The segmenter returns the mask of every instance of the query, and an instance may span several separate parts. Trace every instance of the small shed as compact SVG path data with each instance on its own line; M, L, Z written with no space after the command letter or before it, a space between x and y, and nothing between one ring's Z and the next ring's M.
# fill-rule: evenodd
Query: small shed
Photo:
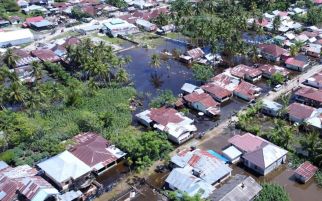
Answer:
M188 83L184 83L184 84L181 88L181 89L185 94L189 94L196 90L198 87L192 84Z
M232 163L237 163L239 161L242 154L242 152L240 152L237 148L233 146L229 146L229 147L225 149L222 151L225 158L230 159L228 160Z
M318 169L317 167L312 164L308 161L302 163L295 171L294 173L295 177L298 181L302 183L306 183L308 181L314 176Z

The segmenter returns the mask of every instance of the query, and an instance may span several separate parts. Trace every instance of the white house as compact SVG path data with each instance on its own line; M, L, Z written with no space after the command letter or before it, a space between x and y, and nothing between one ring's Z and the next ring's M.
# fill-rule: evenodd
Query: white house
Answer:
M13 46L21 45L24 44L29 43L34 41L34 36L30 30L28 29L17 29L19 30L4 32L0 32L0 47Z
M139 122L148 127L154 128L160 131L166 132L168 134L168 138L175 143L180 144L188 140L193 137L192 132L197 131L196 125L193 125L194 120L191 119L178 112L177 110L170 108L163 107L161 108L153 108L142 112L136 115Z
M320 72L316 74L306 80L306 84L313 87L317 88L322 89L322 72Z

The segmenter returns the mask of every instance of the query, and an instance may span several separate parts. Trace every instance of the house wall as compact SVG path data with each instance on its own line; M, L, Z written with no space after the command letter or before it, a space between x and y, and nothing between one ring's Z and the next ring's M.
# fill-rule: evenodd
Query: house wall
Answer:
M289 69L299 71L301 72L303 69L293 65L287 64L286 63L286 67Z
M191 106L195 109L204 113L207 113L205 106L198 102L195 102L194 104L193 102Z
M177 138L173 136L168 134L168 139L173 142L177 144L181 144L186 141L192 138L193 136L191 132L187 132L182 134L178 137L180 138ZM186 135L186 137L182 138L182 136L183 136Z
M320 83L313 81L307 80L307 85L317 88L321 89L322 87L322 83Z
M266 114L267 115L273 116L274 117L278 116L278 111L270 109L271 108L263 107L262 109L262 113Z
M16 40L9 40L5 42L2 42L0 43L0 47L6 46L10 44L14 46L17 45L19 45L31 42L33 41L33 38L29 37L25 37L27 38L23 38Z
M262 76L261 75L256 77L252 77L248 75L246 75L245 78L245 80L252 82L255 82L261 79Z
M284 156L280 158L273 163L265 169L259 167L247 160L243 159L243 164L247 167L262 175L266 175L271 172L277 168L282 164L285 163L286 159L286 155L284 155Z
M272 61L279 61L280 59L280 57L276 57L272 55L268 54L264 52L261 52L262 56L266 59Z
M301 119L297 117L290 115L289 116L289 121L294 122L300 123L304 121L304 119Z
M247 101L251 101L252 99L249 97L245 95L234 91L234 93L233 91L234 95L242 99Z

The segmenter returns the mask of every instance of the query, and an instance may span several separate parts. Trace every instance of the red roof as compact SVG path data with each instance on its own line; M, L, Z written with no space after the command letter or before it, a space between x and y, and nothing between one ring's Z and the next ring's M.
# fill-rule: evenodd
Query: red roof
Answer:
M314 0L314 3L317 4L322 4L322 0Z
M288 113L289 115L297 118L303 120L310 117L315 110L315 108L302 104L298 103L295 102L288 106Z
M262 73L261 71L255 68L250 67L243 64L239 64L241 65L238 65L231 69L230 72L232 75L237 77L243 79L246 77L244 76L256 77L260 76Z
M304 32L300 33L301 36L302 34L305 35L310 38L317 37L319 34L319 32L314 32L306 31L302 31Z
M306 67L304 66L306 65L304 61L298 60L296 58L290 57L292 58L288 58L285 62L286 65L290 65L302 68Z
M185 119L181 118L181 117L175 109L162 107L163 108L154 108L150 109L150 114L147 115L152 119L150 120L152 120L164 126L165 126L169 123L179 123L183 121Z
M256 24L263 27L269 24L269 21L267 19L263 18L260 22L260 20L256 20Z
M187 55L193 58L193 59L197 59L202 57L204 56L204 52L200 49L202 48L195 48L187 51Z
M0 200L3 201L10 201L14 200L15 196L16 196L16 192L19 188L19 183L15 181L10 179L2 174L0 174L0 192L6 193L5 194L5 196Z
M265 53L276 57L280 57L283 54L287 52L286 50L274 44L260 44L259 47L261 50L261 51Z
M102 165L106 166L111 163L117 160L117 159L118 158L111 153L106 149L110 146L110 144L105 138L95 133L90 132L86 133L82 133L74 137L73 140L76 143L70 151L71 153L81 160L86 164L91 167L93 167L96 165L101 163Z
M303 163L295 170L296 171L294 172L302 177L304 177L305 181L306 181L313 177L316 172L317 172L318 168L310 163L311 162L307 161Z
M31 55L35 57L38 57L40 60L45 61L56 62L60 60L60 59L52 50L48 49L37 49L39 50L35 50L31 52Z
M258 69L262 71L264 73L269 75L273 75L277 73L278 73L285 77L286 76L290 73L288 70L282 67L274 65L266 64L262 65L261 65Z
M249 99L251 100L252 99L256 98L256 96L259 92L260 94L261 89L258 87L250 83L243 81L241 81L237 88L233 91L239 94L241 94L245 96Z
M31 199L35 196L39 189L44 188L53 188L53 186L46 181L46 180L39 176L32 176L34 177L22 178L18 180L22 183L23 183L23 187L20 188L19 192L23 195L29 200L33 200Z
M208 93L214 96L222 99L223 98L228 97L232 95L232 93L226 89L220 86L213 84L207 84L200 87Z
M76 45L80 43L81 41L79 38L75 37L71 37L67 39L66 39L64 44L62 45L65 47L73 45Z
M297 91L296 90L295 95L307 98L308 99L316 101L320 103L322 103L322 90L315 89L308 87L302 87Z
M308 79L308 80L313 81L322 85L322 72L320 72L316 74L309 78Z
M34 17L26 18L25 22L29 24L30 23L35 22L39 22L44 20L45 19L41 16L36 16L38 17Z
M255 151L267 145L268 143L267 141L262 138L261 138L250 133L246 133L243 135L235 135L227 141L243 152L245 152L247 153Z
M219 103L214 100L210 95L206 93L202 93L200 94L196 92L191 93L183 97L187 102L193 103L198 102L205 106L207 108L214 107L218 107L219 105Z

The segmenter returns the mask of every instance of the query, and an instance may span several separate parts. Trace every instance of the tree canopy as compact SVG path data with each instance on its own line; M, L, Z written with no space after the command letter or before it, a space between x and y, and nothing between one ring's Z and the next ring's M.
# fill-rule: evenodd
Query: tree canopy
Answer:
M284 188L277 184L273 184L266 183L262 184L263 189L260 192L258 197L254 199L256 200L254 201L290 201L290 199L287 193Z

